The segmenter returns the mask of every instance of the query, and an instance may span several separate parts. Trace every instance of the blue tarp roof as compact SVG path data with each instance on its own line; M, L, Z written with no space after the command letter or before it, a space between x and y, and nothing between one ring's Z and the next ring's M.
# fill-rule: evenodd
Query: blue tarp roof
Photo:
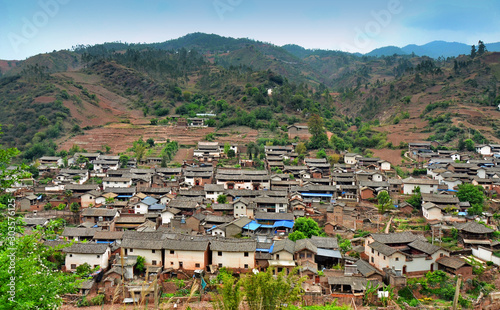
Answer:
M273 225L267 225L263 224L262 223L261 228L273 228Z
M438 189L438 191L454 192L459 192L457 190L447 189Z
M142 201L144 203L148 205L152 205L158 202L158 200L152 197L148 196L149 197L145 197Z
M252 221L250 222L243 227L243 229L245 229L249 230L254 231L263 225L256 223L258 222Z
M332 197L333 195L334 194L330 194L314 193L303 192L299 193L303 196L316 197Z
M154 205L150 205L148 208L148 210L162 210L166 207L164 205L160 204L152 204Z
M212 230L218 226L214 225L212 227L206 230L208 232Z
M283 221L278 221L274 223L273 228L280 227L293 228L294 222L292 221L281 220Z
M118 195L117 198L130 198L133 196L131 195Z

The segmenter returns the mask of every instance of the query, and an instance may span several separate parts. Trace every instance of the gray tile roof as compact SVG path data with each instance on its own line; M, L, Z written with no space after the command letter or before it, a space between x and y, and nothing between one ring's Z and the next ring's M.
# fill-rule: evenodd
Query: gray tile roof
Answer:
M378 274L381 275L381 273L374 267L367 262L361 259L359 259L356 263L357 268L360 273L365 277L369 277L374 274Z
M429 255L433 254L442 248L425 241L420 240L416 240L411 243L407 245L410 247L416 249Z
M81 216L96 217L100 216L107 217L113 217L119 212L115 209L99 208L86 208L82 211Z
M311 239L300 239L295 242L295 252L301 251L305 249L309 250L312 252L317 253L317 247L309 240Z
M130 239L126 239L124 238L121 243L121 247L125 248L140 249L162 249L163 245L163 241L161 240L152 240Z
M440 258L436 261L437 263L450 268L454 269L458 269L462 267L463 266L469 265L466 261L460 258L456 257L451 257L445 256L441 258Z
M190 241L182 240L164 240L163 243L163 248L167 250L196 251L204 251L208 249L208 246L209 242L207 241L198 241L188 240Z
M256 242L254 241L228 241L227 239L223 241L211 241L210 244L210 248L212 251L233 252L254 252L256 249Z
M424 238L418 235L416 235L410 232L403 232L399 233L391 233L387 234L379 233L374 233L370 235L374 240L384 244L393 244L406 243L410 243L418 239Z
M484 234L492 233L494 230L474 221L469 222L457 224L456 226L458 230L460 230L471 233Z
M368 246L377 251L387 256L389 256L397 252L398 252L398 250L391 247L382 243L376 241L371 243Z
M70 227L66 227L63 232L61 236L70 237L76 237L74 236L83 237L93 237L95 233L96 232L101 229L95 228L86 228Z
M295 242L294 242L289 239L281 239L283 240L278 240L274 242L274 244L272 254L282 251L286 251L287 252L293 254L295 253Z
M97 231L94 236L93 238L96 240L121 240L124 234L124 232L122 231Z
M68 253L90 254L102 254L108 249L108 245L107 244L97 243L76 243L68 247L63 249L63 252Z
M330 249L338 249L338 243L337 238L333 237L325 237L315 236L311 236L310 242L311 241L317 248Z
M256 218L254 219L269 220L294 220L294 215L291 213L284 213L264 212L256 212L254 217Z

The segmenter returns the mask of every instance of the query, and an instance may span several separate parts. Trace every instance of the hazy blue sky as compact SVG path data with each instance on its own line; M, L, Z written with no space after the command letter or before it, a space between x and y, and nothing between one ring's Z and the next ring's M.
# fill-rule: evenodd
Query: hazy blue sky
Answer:
M480 39L487 43L500 41L500 3L496 0L475 1L451 0L440 1L424 0L364 0L360 1L310 0L306 1L290 0L151 0L147 1L125 0L44 0L36 1L14 0L0 0L0 59L22 59L39 53L70 48L77 44L93 44L113 41L132 42L159 42L179 37L192 32L203 32L235 37L246 37L279 45L293 43L309 48L317 48L359 52L368 52L375 48L388 45L403 46L409 44L423 44L435 40L453 41L474 44Z

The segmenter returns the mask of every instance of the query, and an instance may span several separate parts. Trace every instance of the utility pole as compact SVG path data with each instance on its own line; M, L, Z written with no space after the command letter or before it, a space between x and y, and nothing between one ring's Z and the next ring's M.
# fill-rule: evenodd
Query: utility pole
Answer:
M460 288L462 277L463 276L459 274L457 278L457 281L455 294L453 302L453 310L457 310L458 299L460 292Z

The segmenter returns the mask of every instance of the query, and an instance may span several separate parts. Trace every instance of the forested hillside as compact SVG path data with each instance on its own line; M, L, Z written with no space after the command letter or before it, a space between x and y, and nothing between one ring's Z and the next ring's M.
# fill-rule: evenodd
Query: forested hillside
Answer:
M286 125L306 123L311 115L321 115L331 138L329 143L338 151L392 147L405 140L436 140L447 146L456 147L466 138L471 137L477 144L500 139L499 105L500 54L488 52L480 47L476 54L444 59L403 55L371 57L334 51L307 50L293 44L282 47L246 39L235 39L203 34L193 34L176 40L153 44L108 43L94 46L77 46L71 51L62 51L39 55L1 67L3 76L0 80L0 122L3 126L2 144L9 146L18 146L27 160L59 151L57 144L91 134L93 129L129 126L132 133L150 126L163 126L174 123L176 117L194 117L200 113L213 113L217 116L206 121L215 131L238 126L267 131L266 137L274 137L274 143L287 143Z

